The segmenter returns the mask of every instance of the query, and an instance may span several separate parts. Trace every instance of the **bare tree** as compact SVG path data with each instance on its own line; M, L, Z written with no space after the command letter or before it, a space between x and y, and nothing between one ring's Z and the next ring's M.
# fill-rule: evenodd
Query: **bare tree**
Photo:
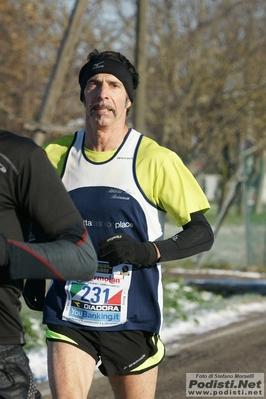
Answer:
M222 191L227 192L227 182L234 178L241 163L240 146L243 141L252 138L259 141L265 136L265 93L266 71L264 58L266 30L266 3L260 0L242 1L229 0L203 1L163 0L151 1L150 10L149 37L148 110L147 121L150 135L155 137L162 144L170 147L179 154L196 174L203 171L222 175Z

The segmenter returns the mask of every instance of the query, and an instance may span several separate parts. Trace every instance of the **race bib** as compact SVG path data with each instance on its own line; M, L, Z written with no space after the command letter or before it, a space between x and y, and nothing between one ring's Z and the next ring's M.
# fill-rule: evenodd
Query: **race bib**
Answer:
M67 281L65 287L66 294L67 298L62 318L64 320L91 327L110 327L125 323L127 320L128 298L128 293L131 281L132 273L132 265L122 264L111 268L108 263L100 262L98 265L97 271L93 279L89 281Z

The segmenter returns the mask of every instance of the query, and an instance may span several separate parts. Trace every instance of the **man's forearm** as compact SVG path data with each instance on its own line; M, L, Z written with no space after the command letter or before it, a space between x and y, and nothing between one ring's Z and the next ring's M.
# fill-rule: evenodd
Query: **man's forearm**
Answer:
M94 276L97 265L97 258L95 250L87 233L83 242L78 245L68 240L59 240L47 243L37 244L33 244L8 240L9 265L8 265L10 277L13 279L21 278L32 279L51 279L72 280L76 279L81 280L90 280Z
M211 227L205 218L201 213L197 212L198 213L191 214L191 222L184 226L182 231L174 236L168 239L162 241L158 241L154 242L158 249L160 254L160 261L162 262L180 259L189 257L208 250L212 247L214 239L213 234Z

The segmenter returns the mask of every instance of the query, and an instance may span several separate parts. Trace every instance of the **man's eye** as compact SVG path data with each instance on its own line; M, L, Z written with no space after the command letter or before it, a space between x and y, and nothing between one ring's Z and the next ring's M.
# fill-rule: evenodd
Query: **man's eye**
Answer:
M96 83L94 82L91 82L87 83L86 87L89 89L90 89L96 86Z

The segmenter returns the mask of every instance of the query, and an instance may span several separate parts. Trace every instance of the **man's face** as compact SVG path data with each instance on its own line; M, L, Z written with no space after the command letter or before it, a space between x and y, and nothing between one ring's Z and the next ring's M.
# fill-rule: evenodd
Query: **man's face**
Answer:
M128 95L122 82L113 75L109 74L97 74L88 80L84 93L87 116L89 117L91 125L94 126L103 128L113 126L117 121L122 121L125 123L127 108L131 107L131 102L128 98Z

